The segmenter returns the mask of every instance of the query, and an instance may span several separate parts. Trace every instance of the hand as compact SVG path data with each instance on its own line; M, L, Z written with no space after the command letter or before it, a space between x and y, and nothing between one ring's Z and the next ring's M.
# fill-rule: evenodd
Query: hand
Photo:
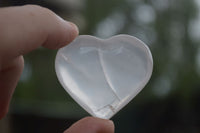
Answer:
M41 46L48 48L55 49L66 45L70 42L77 36L78 32L74 25L63 20L48 9L37 6L29 5L28 6L4 8L0 9L0 118L6 114L8 110L9 103L14 90L21 74L24 64L22 55L27 53Z
M30 52L35 49L41 46L52 49L56 49L64 46L71 42L78 34L78 30L76 26L72 23L65 21L61 18L51 11L45 8L37 6L31 5L17 7L1 8L0 11L0 119L5 116L8 110L10 101L11 98L18 81L23 69L24 64L23 55ZM65 133L95 133L99 132L104 133L114 133L114 127L112 123L106 120L96 118L88 117L79 121L66 131Z

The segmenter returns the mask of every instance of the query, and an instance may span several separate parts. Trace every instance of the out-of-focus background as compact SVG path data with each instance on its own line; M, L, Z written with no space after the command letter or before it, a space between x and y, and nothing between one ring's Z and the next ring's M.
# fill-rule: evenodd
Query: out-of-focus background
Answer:
M200 132L200 0L106 0L0 0L1 7L29 4L37 4L49 8L64 18L77 24L80 30L80 34L87 34L96 36L102 38L107 38L117 34L129 34L137 37L146 43L150 48L152 52L154 61L154 71L151 79L145 88L123 109L112 118L116 127L116 133L196 133ZM88 115L79 105L74 102L61 86L56 77L54 66L56 51L41 48L25 56L25 67L11 103L9 114L4 119L0 121L0 133L22 133L26 132L33 133L42 133L46 132L51 133L62 132L74 122Z

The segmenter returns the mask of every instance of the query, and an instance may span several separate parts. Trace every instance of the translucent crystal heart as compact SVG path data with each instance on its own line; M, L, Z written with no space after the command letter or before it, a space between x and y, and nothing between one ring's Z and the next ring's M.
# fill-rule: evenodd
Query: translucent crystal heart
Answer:
M96 38L92 36L86 35L81 35L75 39L72 43L65 47L60 49L57 54L56 59L55 65L58 78L60 82L64 88L72 97L78 103L89 113L94 116L106 119L109 119L139 93L143 88L146 84L150 78L152 72L153 64L151 53L147 46L142 42L136 38L128 35L119 35L105 40Z

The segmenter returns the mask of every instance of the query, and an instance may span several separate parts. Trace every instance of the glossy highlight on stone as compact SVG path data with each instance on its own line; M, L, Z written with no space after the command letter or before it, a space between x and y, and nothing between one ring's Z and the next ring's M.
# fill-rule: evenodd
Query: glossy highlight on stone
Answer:
M80 106L81 106L89 113L93 116L106 119L109 119L115 114L136 96L144 87L149 80L151 76L153 67L153 61L151 53L149 49L143 42L136 38L132 36L126 35L120 35L114 36L108 39L100 39L92 36L86 35L81 35L76 38L73 42L59 50L56 57L55 65L57 77L64 88Z

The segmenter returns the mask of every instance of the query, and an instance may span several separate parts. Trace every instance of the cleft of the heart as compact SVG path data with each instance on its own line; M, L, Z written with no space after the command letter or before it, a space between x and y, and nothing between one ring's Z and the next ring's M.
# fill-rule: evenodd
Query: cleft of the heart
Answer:
M142 90L149 80L151 76L153 68L153 61L151 53L147 45L138 39L132 36L126 35L120 35L114 36L108 39L100 39L92 36L86 35L81 35L76 38L73 42L66 46L60 49L57 54L55 64L56 72L58 79L62 85L65 90L70 94L73 99L89 113L93 116L106 119L109 119L128 103Z

